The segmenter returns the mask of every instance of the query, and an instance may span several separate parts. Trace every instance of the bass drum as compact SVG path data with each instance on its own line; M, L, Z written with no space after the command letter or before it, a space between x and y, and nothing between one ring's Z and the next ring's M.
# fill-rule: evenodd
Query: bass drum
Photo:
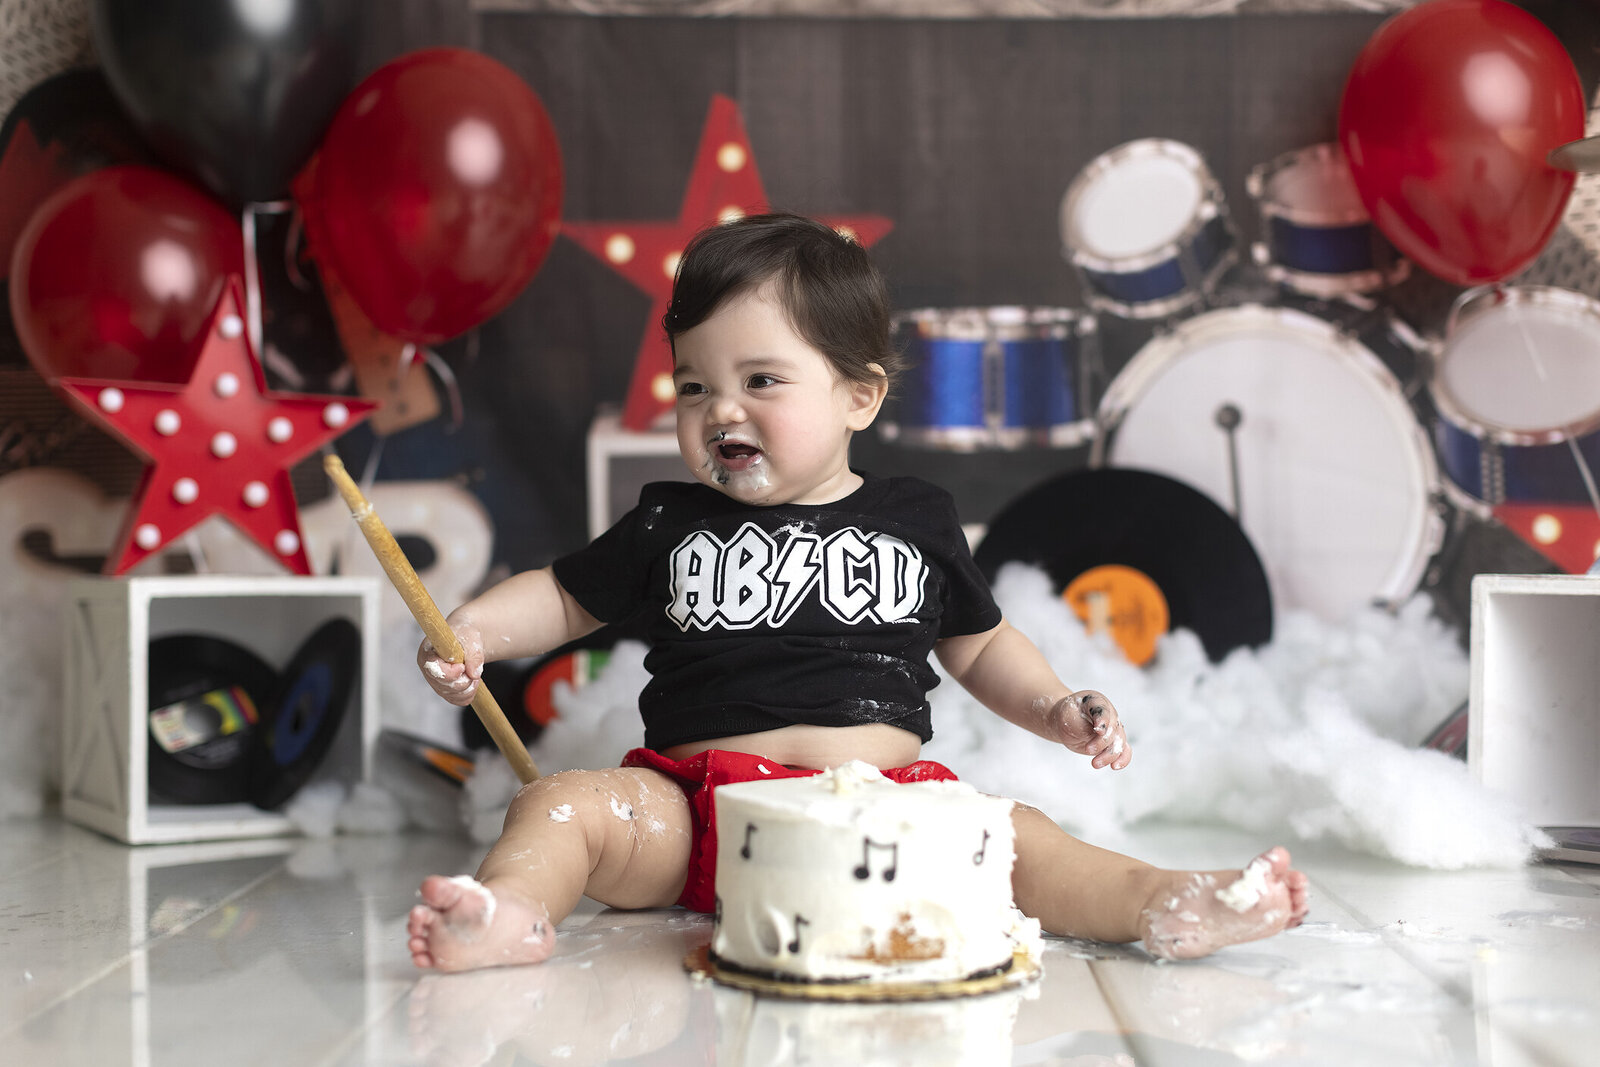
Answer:
M1288 308L1247 305L1204 313L1147 342L1113 380L1101 402L1092 465L1153 470L1197 487L1235 515L1263 560L1276 612L1303 610L1335 622L1375 602L1392 607L1417 590L1430 558L1443 542L1444 522L1438 507L1439 473L1427 436L1395 376L1368 346L1322 319Z

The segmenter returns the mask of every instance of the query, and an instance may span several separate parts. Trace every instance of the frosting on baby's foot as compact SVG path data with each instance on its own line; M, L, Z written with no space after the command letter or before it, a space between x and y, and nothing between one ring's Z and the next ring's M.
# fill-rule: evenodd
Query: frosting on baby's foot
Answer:
M1187 959L1206 955L1223 946L1266 937L1300 924L1309 908L1309 890L1307 876L1291 867L1289 852L1279 846L1261 854L1240 872L1174 872L1171 880L1154 894L1141 914L1144 947L1152 954L1163 959Z
M457 971L485 967L537 963L548 957L554 948L554 928L543 908L503 894L498 896L487 886L467 876L447 877L435 875L424 879L420 889L421 903L413 907L408 918L408 949L419 968Z

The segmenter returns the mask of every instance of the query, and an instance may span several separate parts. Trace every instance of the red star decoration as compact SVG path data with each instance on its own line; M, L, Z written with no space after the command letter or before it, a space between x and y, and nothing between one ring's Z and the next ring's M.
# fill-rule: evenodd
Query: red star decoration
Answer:
M288 468L368 415L377 404L350 397L267 393L264 373L251 348L244 324L240 279L232 277L219 300L190 379L182 385L62 377L55 384L66 398L90 418L150 461L134 494L134 503L107 559L106 573L121 574L208 517L219 513L295 574L310 574Z
M1536 550L1568 573L1583 575L1600 555L1600 515L1589 505L1555 504L1505 504L1493 508L1494 517Z
M659 325L668 305L677 259L693 234L718 220L767 211L769 207L737 103L718 93L712 99L687 189L676 221L562 222L562 232L649 295L653 302L638 352L621 422L626 429L645 430L673 406L671 349ZM892 222L880 215L821 217L829 225L852 234L866 248L892 230Z

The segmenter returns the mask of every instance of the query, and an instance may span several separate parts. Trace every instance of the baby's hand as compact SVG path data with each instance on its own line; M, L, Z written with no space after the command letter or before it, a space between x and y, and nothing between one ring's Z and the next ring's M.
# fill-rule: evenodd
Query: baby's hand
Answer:
M1057 702L1050 712L1052 723L1061 742L1073 751L1092 756L1092 767L1121 770L1129 764L1132 754L1123 725L1115 708L1103 694L1092 689L1073 693Z
M484 661L484 650L480 632L469 620L451 620L450 625L464 652L464 662L453 663L441 657L427 638L422 641L417 654L417 662L430 686L444 699L454 705L463 706L471 703L477 691L477 683L482 673Z

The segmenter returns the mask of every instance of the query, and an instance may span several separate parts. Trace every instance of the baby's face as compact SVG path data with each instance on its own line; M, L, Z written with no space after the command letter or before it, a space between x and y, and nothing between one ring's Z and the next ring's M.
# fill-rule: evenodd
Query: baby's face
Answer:
M788 503L818 504L836 500L854 490L860 480L847 467L851 433L870 424L877 407L875 398L862 399L869 391L841 380L826 357L794 332L783 309L764 287L728 300L709 319L675 338L676 427L680 452L696 479L748 504L765 505Z

